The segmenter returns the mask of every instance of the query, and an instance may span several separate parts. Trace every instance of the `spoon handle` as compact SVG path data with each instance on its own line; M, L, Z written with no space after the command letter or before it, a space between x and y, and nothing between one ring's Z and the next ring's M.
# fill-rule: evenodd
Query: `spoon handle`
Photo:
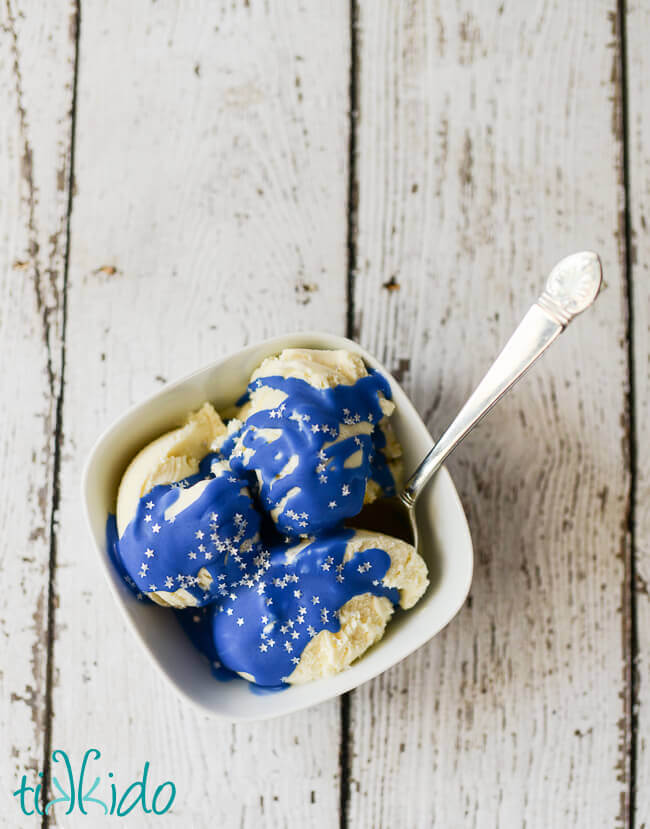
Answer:
M593 303L599 291L602 278L600 258L593 252L586 251L571 255L560 261L552 270L542 294L529 310L499 355L454 420L412 475L399 497L408 507L412 506L424 486L453 450L478 422L530 367L559 335L573 318Z

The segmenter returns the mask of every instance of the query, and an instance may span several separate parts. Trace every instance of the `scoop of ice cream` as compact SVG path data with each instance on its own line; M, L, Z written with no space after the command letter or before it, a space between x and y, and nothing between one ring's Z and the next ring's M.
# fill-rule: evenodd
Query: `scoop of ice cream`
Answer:
M383 636L387 624L392 615L394 606L388 598L367 592L352 597L341 608L338 615L340 626L338 631L322 630L307 644L295 669L286 681L292 684L299 684L342 671ZM404 609L410 609L424 593L429 583L426 564L413 546L397 538L367 531L358 530L347 543L343 561L354 561L359 553L379 549L387 553L390 559L390 567L382 579L383 586L399 590L399 605Z
M300 377L315 388L326 389L339 385L353 385L359 379L368 373L362 358L358 355L345 349L333 350L296 348L283 350L279 355L266 358L252 374L251 381L271 376L290 377Z
M233 474L227 462L208 452L211 444L226 428L211 404L207 403L191 415L184 426L167 433L146 446L129 465L119 486L116 511L118 535L116 553L125 572L139 590L157 603L178 608L203 605L213 600L217 594L219 579L229 567L238 567L239 559L250 555L259 537L260 517L254 508L246 482Z
M135 513L139 500L156 485L179 481L197 473L201 459L208 454L211 445L218 436L226 434L226 428L221 419L210 403L205 403L199 410L189 415L185 425L169 432L150 443L134 457L123 476L118 491L116 511L118 534L121 536Z
M140 591L159 604L179 608L203 606L218 597L220 585L239 575L253 557L259 539L260 517L254 506L245 482L232 474L228 462L215 455L208 455L201 463L197 474L174 483L157 485L140 499L135 514L118 542L118 554L123 567Z
M214 644L222 664L249 680L261 685L298 684L342 671L381 637L396 603L407 609L418 600L428 585L426 564L412 546L398 539L371 532L340 529L334 533L298 543L284 543L259 552L245 582L241 579L224 586L223 597L215 606L213 621Z
M219 437L215 443L225 454L231 453L231 467L241 475L253 474L259 488L261 501L281 531L289 535L309 535L327 531L360 511L365 500L395 492L395 481L390 464L397 470L400 448L392 433L383 428L383 423L394 409L388 382L377 372L368 373L361 358L352 352L299 349L288 349L276 357L269 358L254 372L249 388L249 399L240 410L240 422L229 425L228 434Z

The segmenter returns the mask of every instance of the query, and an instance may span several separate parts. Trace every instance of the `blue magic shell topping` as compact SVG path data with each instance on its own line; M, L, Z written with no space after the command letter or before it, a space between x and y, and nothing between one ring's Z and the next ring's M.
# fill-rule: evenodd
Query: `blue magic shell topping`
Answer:
M259 538L261 519L254 505L245 480L238 478L218 455L210 454L203 459L196 474L172 484L156 486L139 501L135 515L118 541L119 557L125 571L139 590L144 593L185 591L193 597L192 605L201 606L214 600L218 594L219 575L239 572L246 560L252 558Z
M108 516L107 533L109 553L120 573L138 596L153 594L174 606L173 594L190 595L194 607L177 611L183 627L199 650L207 656L220 679L230 670L243 673L259 686L282 686L296 666L307 643L322 630L339 631L339 610L353 596L368 593L399 602L398 590L384 586L383 579L390 565L390 556L382 549L367 549L344 561L346 545L355 532L342 527L343 520L361 512L368 480L375 480L385 496L395 493L395 483L384 453L385 435L378 425L384 415L380 399L391 397L389 384L378 372L372 372L353 383L320 390L298 378L266 377L250 383L248 395L264 386L286 395L277 407L254 412L217 450L203 458L198 473L173 484L157 486L140 499L135 515L120 539L117 535L114 516Z
M333 528L362 510L368 480L375 480L385 495L395 494L395 483L383 451L386 444L385 435L378 425L384 414L381 407L381 397L390 398L390 385L379 373L374 371L352 384L319 390L300 378L274 376L257 379L249 385L249 394L264 387L287 395L277 407L258 411L248 416L240 430L229 437L222 449L234 472L258 488L262 508L270 512L280 531L288 535L314 535Z
M283 684L298 664L301 654L308 642L322 630L335 632L340 629L339 610L352 597L366 593L388 597L395 605L399 600L399 590L383 585L383 579L390 566L390 557L384 550L370 549L356 553L344 562L347 542L354 536L354 530L344 529L314 540L303 548L293 549L291 544L277 544L255 558L256 569L238 584L230 584L223 590L224 598L215 605L213 619L214 644L222 664L233 671L246 674L257 685L272 686Z

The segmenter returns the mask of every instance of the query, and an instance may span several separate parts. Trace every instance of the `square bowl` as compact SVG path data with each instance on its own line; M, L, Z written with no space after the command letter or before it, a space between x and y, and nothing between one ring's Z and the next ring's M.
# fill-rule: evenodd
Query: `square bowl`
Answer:
M449 473L443 467L423 491L416 506L421 553L429 567L430 585L420 601L409 611L396 610L383 638L347 669L335 676L288 688L276 693L254 694L246 680L218 681L212 674L206 659L194 648L171 611L148 601L138 601L122 580L109 558L106 541L106 524L109 513L114 512L118 484L129 461L146 443L182 423L190 412L209 400L219 412L230 406L245 392L250 375L265 358L288 348L348 349L360 355L368 367L379 370L389 381L396 407L391 420L403 449L405 470L411 472L433 445L432 438L410 400L384 367L358 344L346 338L318 332L303 332L268 339L209 365L169 385L130 409L99 437L86 462L82 482L82 497L88 522L101 565L116 602L133 633L158 669L180 695L196 705L201 711L232 722L262 720L299 710L336 696L366 682L406 657L445 627L462 606L470 588L473 565L472 542L464 511Z

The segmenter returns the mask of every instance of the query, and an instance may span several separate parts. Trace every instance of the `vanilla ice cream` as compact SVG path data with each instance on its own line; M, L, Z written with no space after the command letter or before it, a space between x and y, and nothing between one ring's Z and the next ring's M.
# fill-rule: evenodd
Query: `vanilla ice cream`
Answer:
M394 409L389 382L378 372L369 372L359 355L343 350L288 349L266 360L253 372L246 399L226 424L209 402L189 415L185 424L152 441L137 454L125 472L118 490L116 509L117 537L110 539L116 562L132 586L156 603L179 610L184 620L192 607L210 647L192 637L198 648L230 670L263 687L303 683L342 671L382 637L397 604L406 610L415 604L428 586L427 566L411 544L381 533L343 527L343 521L358 515L364 504L396 491L401 473L401 449L389 421ZM182 624L191 635L193 625Z
M226 435L220 434L214 444L230 456L233 469L243 476L252 473L259 488L261 502L284 534L308 536L332 528L359 512L364 504L383 494L393 494L400 469L401 450L387 421L394 409L388 382L377 372L369 373L359 355L342 350L287 349L277 356L269 358L253 373L249 387L249 399L240 410L236 431L231 424Z
M230 568L252 555L259 538L260 517L253 504L246 482L234 476L227 461L207 451L215 436L226 428L210 404L205 404L199 411L190 415L185 425L153 441L138 454L123 476L117 499L118 556L124 570L138 590L158 604L178 608L201 606L215 600L219 585L219 576L228 571L227 560L230 555Z
M334 533L312 540L274 546L260 556L256 568L250 575L251 586L229 585L224 591L224 598L214 606L214 642L221 661L225 666L259 685L297 684L337 673L347 667L382 636L396 604L406 609L418 600L428 585L426 564L409 543L377 533L340 529Z
M183 426L168 432L150 443L139 452L131 462L123 476L118 491L116 513L118 535L122 535L127 525L135 514L139 500L156 485L176 482L197 473L200 461L206 456L217 437L226 433L226 428L218 414L210 403L205 403L198 411L191 413Z

